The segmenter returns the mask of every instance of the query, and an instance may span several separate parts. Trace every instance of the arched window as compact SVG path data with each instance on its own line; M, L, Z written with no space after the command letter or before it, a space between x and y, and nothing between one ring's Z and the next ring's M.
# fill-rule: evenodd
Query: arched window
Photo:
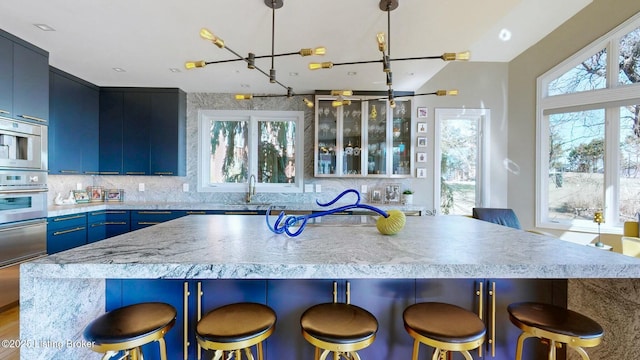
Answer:
M597 226L593 221L594 211L605 211L605 226L621 227L624 221L635 220L640 209L640 15L639 13L604 36L538 78L537 85L537 190L536 227L581 230L592 230Z

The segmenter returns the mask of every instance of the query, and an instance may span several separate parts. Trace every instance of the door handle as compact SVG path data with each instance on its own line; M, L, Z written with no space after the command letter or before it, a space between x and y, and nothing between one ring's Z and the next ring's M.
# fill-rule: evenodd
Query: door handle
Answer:
M478 317L482 320L483 320L484 308L484 301L483 303L484 296L483 281L479 281L478 285L478 289L476 291L476 295L478 298ZM478 355L479 357L483 357L483 347L479 345L478 350Z

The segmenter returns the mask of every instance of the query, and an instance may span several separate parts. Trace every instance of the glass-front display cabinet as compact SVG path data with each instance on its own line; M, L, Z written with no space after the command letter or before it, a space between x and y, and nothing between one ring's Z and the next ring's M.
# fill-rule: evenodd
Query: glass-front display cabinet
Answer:
M388 101L377 96L369 97L349 97L351 104L334 106L335 97L327 96L316 96L316 136L314 177L411 177L413 164L412 157L413 150L410 101L396 101L396 108L390 108Z

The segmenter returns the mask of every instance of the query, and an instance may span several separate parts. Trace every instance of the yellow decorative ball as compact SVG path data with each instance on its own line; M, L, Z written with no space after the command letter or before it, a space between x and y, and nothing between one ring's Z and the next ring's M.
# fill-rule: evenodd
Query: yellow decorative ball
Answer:
M376 222L376 226L379 232L386 235L392 235L397 233L402 230L406 222L406 216L402 211L398 210L390 210L386 212L388 213L389 217L385 218L384 216L379 217Z

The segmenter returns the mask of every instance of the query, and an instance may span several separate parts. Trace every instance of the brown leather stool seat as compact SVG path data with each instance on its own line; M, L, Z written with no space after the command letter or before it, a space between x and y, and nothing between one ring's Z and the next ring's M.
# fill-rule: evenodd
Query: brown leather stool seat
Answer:
M131 359L142 359L142 354L140 347L155 340L159 343L161 359L166 360L166 346L164 340L164 334L170 330L175 322L177 312L175 308L168 304L157 302L149 302L130 305L110 311L91 322L84 330L84 336L87 341L95 342L92 349L97 352L104 353L103 359L108 359L120 351L124 351L130 355Z
M196 329L196 337L198 342L204 349L215 350L214 359L219 359L223 356L225 351L235 351L235 360L241 360L241 349L245 352L247 359L253 359L250 348L256 344L259 360L263 360L263 353L262 342L268 338L275 330L276 314L271 308L262 304L245 302L247 303L235 303L219 307L206 314L198 323Z
M531 302L509 304L508 309L511 322L524 332L519 336L516 352L516 360L521 359L522 355L524 340L530 337L536 337L548 340L550 344L549 351L549 359L555 359L557 343L563 343L577 351L581 356L583 360L588 360L589 356L582 347L593 347L599 345L604 334L603 328L595 321L577 312L561 307L548 304Z
M451 304L435 302L424 302L412 305L406 308L403 314L404 325L406 330L414 339L413 355L412 359L417 360L420 342L434 348L433 359L442 358L446 358L446 351L458 351L468 360L473 360L468 351L477 348L484 343L486 328L484 324L476 314L460 307Z
M316 348L314 360L325 359L330 352L335 352L337 357L340 353L350 354L352 359L361 359L356 351L366 348L374 341L378 328L378 323L375 317L368 311L360 307L345 303L324 303L310 307L302 314L300 321L303 337ZM318 349L324 349L321 356Z

